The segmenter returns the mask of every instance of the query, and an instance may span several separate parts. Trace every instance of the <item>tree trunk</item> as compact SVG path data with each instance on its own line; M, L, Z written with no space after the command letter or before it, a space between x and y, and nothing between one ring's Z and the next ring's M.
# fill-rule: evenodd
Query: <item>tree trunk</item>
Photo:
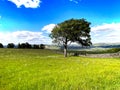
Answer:
M65 39L64 48L64 57L67 57L67 38Z
M64 57L67 57L67 47L68 46L64 45Z

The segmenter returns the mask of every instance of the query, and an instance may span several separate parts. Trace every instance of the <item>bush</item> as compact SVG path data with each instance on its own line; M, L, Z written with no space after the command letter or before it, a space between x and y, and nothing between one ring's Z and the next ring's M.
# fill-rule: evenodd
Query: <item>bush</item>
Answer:
M74 56L79 56L79 53L78 52L74 52Z
M12 43L9 43L7 46L7 48L14 48L16 46Z
M44 44L40 44L40 49L45 49L45 45Z
M20 44L19 42L18 47L19 48L24 48L22 49L26 48L30 48L28 49L32 48L31 44L30 44L26 42L27 43L24 43Z
M3 48L4 47L2 43L0 43L0 48Z
M40 49L39 45L34 44L33 47L33 49Z
M33 49L31 48L36 49L45 49L45 45L43 44L38 45L36 44L32 45L26 42L27 43L23 43L19 44L21 43L18 44L18 48L27 49Z

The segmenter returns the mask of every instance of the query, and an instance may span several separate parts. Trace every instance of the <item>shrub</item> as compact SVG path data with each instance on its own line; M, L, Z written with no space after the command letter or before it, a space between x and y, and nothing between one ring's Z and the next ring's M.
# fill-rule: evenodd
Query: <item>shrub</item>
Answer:
M16 46L12 43L9 43L7 46L7 48L14 48Z
M0 43L0 48L3 48L4 47L2 43Z
M79 52L74 52L74 56L79 56Z
M34 44L33 47L33 49L39 49L40 48L39 45Z
M40 49L45 49L45 45L44 44L40 44Z
M26 42L27 43L24 43L20 44L19 42L18 47L19 48L30 48L28 49L32 48L31 44L30 44Z

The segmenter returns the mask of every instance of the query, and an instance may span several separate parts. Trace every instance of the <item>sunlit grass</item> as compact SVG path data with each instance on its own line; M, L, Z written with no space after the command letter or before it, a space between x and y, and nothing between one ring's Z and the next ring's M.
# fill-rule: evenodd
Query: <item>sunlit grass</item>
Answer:
M40 50L24 49L26 50L18 49L0 49L0 90L120 90L120 60L119 58L103 59L79 57L72 57L64 58L63 55L57 54L57 52L56 51L48 50Z

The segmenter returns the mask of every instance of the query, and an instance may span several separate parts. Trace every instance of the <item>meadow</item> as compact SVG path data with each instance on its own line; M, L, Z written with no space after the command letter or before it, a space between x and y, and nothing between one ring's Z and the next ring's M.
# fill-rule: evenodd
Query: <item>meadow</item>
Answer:
M0 49L0 90L120 90L120 58L94 58L71 56L64 58L63 55L56 51L50 50L30 49Z

